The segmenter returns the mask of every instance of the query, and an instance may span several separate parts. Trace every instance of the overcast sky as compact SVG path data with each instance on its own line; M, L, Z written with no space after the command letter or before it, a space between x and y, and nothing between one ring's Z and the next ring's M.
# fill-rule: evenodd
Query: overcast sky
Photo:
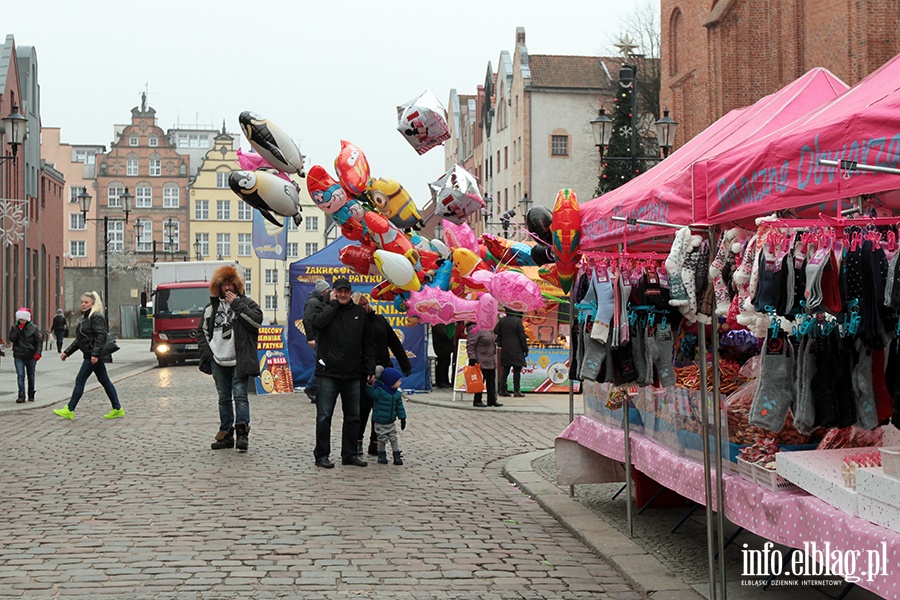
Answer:
M429 88L446 107L450 89L471 95L483 81L488 62L496 68L501 50L513 55L516 27L524 26L530 54L613 55L616 38L640 4L659 11L653 0L458 0L454 2L375 0L315 1L157 0L150 2L38 0L3 12L3 34L14 34L17 46L34 46L37 52L43 127L61 127L62 141L75 144L111 144L114 124L127 124L144 90L163 130L179 125L220 127L224 119L228 131L238 133L238 113L249 109L271 119L296 140L308 164L323 164L331 174L342 138L357 144L367 156L373 176L393 177L406 187L421 207L429 198L427 184L443 174L443 149L437 147L420 157L396 129L396 107Z

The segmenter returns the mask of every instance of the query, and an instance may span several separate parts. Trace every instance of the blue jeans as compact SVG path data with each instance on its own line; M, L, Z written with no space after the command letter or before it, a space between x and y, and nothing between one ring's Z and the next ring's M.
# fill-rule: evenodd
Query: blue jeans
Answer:
M305 391L309 391L315 393L318 388L318 380L314 370L312 375L308 381L305 387Z
M236 423L250 424L250 412L247 388L249 379L245 377L238 377L236 367L224 367L213 361L211 367L213 376L218 394L218 402L220 421L220 431L226 431Z
M28 397L33 398L35 394L35 369L36 363L35 359L24 359L16 357L14 362L17 375L18 393L20 397L25 397L25 380L27 372L28 388Z
M72 411L74 411L83 394L85 385L91 373L94 373L104 389L111 403L113 409L120 409L121 405L115 388L107 372L104 361L101 359L95 364L91 364L91 358L89 357L84 359L81 368L76 376L75 385L72 395L68 404L68 408Z
M331 450L331 426L338 395L341 396L343 413L341 459L346 460L357 455L357 436L359 432L360 385L359 378L344 379L325 376L319 376L318 381L317 409L316 422L316 445L314 451L314 456L316 460L329 457Z

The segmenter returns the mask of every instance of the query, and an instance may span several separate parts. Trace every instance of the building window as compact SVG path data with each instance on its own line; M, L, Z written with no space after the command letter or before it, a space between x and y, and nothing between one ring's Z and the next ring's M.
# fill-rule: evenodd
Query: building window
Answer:
M265 283L268 285L278 285L278 269L265 269Z
M86 230L86 222L85 217L80 211L75 213L70 213L70 217L69 230Z
M107 226L107 237L109 241L108 250L114 252L118 252L120 253L124 251L124 221L108 221Z
M149 139L149 146L152 147L158 147L158 137L156 136L150 136Z
M227 258L231 256L230 243L230 233L216 233L217 253L217 257Z
M299 258L299 244L296 242L287 242L287 254L288 258Z
M149 176L161 176L161 158L149 158Z
M505 146L503 150L503 154L504 168L507 169L509 168L508 153L508 146Z
M153 228L153 222L148 219L137 219L135 226L135 232L140 231L140 235L136 240L136 252L148 252L152 250Z
M568 135L551 135L551 156L569 156L568 147Z
M83 187L80 186L70 186L69 203L78 203L78 195Z
M136 147L139 143L138 136L132 134L129 138L129 146Z
M238 204L237 217L239 221L253 221L253 209L250 205L243 201L239 201Z
M129 157L126 161L126 176L138 176L138 159Z
M287 231L297 231L298 229L297 225L294 221L293 218L289 218L285 219L285 220L287 224Z
M246 268L244 273L245 275L244 279L245 287L245 294L249 296L252 292L252 268Z
M314 232L318 231L318 220L319 220L318 216L308 216L304 218L305 224L305 228L307 232Z
M172 231L171 241L166 233L165 243L166 249L165 251L174 253L180 251L180 222L173 219L174 223L174 227Z
M216 173L217 183L216 187L220 189L229 189L229 180L230 172L224 172L220 171Z
M230 200L217 200L217 220L221 221L225 221L230 220Z
M152 187L144 182L136 186L135 193L135 208L148 208L152 207Z
M202 257L210 257L209 238L209 233L195 233L195 240L200 241L200 253Z
M305 254L307 257L310 256L318 251L318 243L314 242L307 242L305 245Z
M277 310L277 295L265 295L265 310Z
M195 220L209 220L209 200L195 200Z
M179 208L180 204L180 188L175 184L166 184L163 189L163 208Z
M252 234L248 233L238 233L238 242L237 253L239 257L247 257L252 256Z
M69 245L69 253L72 258L82 258L86 257L86 241L82 240L70 240Z
M111 183L108 187L108 198L107 207L122 207L120 196L124 191L124 186L118 183Z

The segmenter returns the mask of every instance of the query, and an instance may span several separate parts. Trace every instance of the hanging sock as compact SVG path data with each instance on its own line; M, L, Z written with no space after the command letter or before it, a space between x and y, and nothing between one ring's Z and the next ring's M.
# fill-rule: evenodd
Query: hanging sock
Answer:
M824 270L829 263L829 259L830 251L826 248L821 248L816 251L812 257L808 259L806 267L806 289L805 293L806 307L809 310L818 307L822 301L822 292L821 281Z
M594 288L597 301L597 309L594 320L594 324L591 331L591 338L604 344L609 338L609 331L612 325L615 312L615 292L612 280L611 282L605 267L602 272L598 274L599 278L594 283Z
M865 348L860 341L856 341L856 348L859 352L859 359L852 373L853 393L853 399L856 407L857 425L864 430L871 430L877 427L878 423L872 379L872 356Z
M643 386L653 383L652 365L647 363L646 333L646 329L639 326L633 326L630 332L630 341L632 348L632 358L635 366L636 376L636 383Z
M803 434L809 434L815 427L815 405L812 394L812 381L816 371L816 357L813 351L815 341L804 335L800 342L795 363L794 392L794 402L792 409L794 426Z
M780 432L784 426L787 413L793 403L793 386L791 379L793 372L793 350L789 339L783 336L773 338L768 336L764 345L760 369L759 384L751 406L749 419L750 425L755 425L776 433Z
M888 423L891 417L893 408L893 401L887 386L885 374L885 348L877 348L871 350L872 364L872 379L876 408L877 419L879 424L884 424Z
M648 336L647 342L650 349L651 347L652 363L656 369L659 387L673 387L676 383L676 377L673 366L673 337L671 327L662 328L656 327L652 336Z

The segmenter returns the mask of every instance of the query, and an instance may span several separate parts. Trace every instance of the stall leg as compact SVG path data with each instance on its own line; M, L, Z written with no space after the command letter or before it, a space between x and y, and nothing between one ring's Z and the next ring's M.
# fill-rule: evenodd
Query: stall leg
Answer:
M736 531L724 542L723 549L728 546L744 531L744 527L738 527ZM718 558L719 554L717 551L716 558Z
M611 500L615 500L622 492L626 490L627 486L627 484L623 484L621 488L612 496Z
M700 507L700 504L695 503L686 513L676 524L671 530L670 533L674 534Z
M638 515L641 515L653 502L656 498L666 490L666 488L662 488L656 492L643 506L641 506L637 512Z
M844 586L839 594L836 598L836 600L842 600L847 597L852 590L856 584L851 582Z

